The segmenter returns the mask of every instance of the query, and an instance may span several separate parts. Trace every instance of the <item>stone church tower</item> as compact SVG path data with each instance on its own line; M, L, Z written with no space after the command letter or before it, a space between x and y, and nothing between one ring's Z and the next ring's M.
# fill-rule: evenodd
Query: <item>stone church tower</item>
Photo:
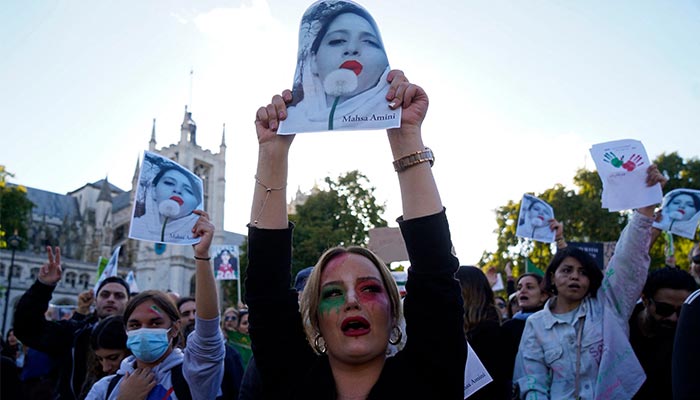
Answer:
M149 144L149 151L157 153L178 163L191 171L203 180L204 210L209 213L211 221L217 228L213 244L223 244L225 234L223 230L224 223L225 181L225 126L218 154L200 147L196 141L197 127L190 113L185 106L184 118L181 127L180 142L157 150L156 144L155 119ZM193 286L194 264L192 247L167 244L164 250L154 243L131 240L135 243L136 261L133 266L140 286L152 289L170 290L186 296L190 293ZM132 196L136 189L138 173L135 173Z

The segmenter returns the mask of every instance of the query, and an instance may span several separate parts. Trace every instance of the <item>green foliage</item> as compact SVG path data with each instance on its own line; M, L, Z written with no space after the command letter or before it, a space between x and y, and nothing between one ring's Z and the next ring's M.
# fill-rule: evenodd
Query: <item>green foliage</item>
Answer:
M4 169L4 165L0 165L0 248L6 248L9 236L15 234L22 238L19 247L20 251L26 249L28 243L27 239L28 231L31 219L31 212L34 205L27 197L25 187L20 185L6 184L6 177L15 176Z
M597 172L581 169L574 176L575 189L568 189L559 184L538 194L530 193L547 202L553 207L557 220L564 223L564 231L567 241L592 242L605 242L616 241L629 218L630 212L611 212L601 207L602 183ZM516 237L517 219L519 214L520 200L511 201L495 210L497 223L497 250L493 253L485 252L479 262L479 266L492 265L501 271L508 260L514 260L516 275L524 272L527 258L531 259L539 268L545 269L553 253L554 245L546 244ZM668 154L661 154L654 162L669 179L664 188L664 192L679 188L700 189L700 160L693 158L684 161L676 152ZM687 255L694 242L684 238L674 237L677 266L687 269L689 265ZM665 243L663 237L655 241L650 251L652 268L663 267L665 260L664 249Z
M303 205L296 205L296 214L290 216L290 220L296 224L293 242L293 273L316 263L320 255L330 247L356 245L365 246L368 242L368 230L375 227L385 227L387 223L381 216L386 206L378 204L374 195L375 187L371 186L367 177L355 170L338 177L334 180L329 177L324 178L329 190L321 190L311 194Z
M375 227L385 227L387 223L381 216L385 209L385 205L379 205L374 195L375 187L371 186L366 176L356 170L343 174L334 180L329 177L323 179L329 189L315 191L309 195L304 204L296 205L296 214L290 214L289 218L294 224L292 278L299 270L315 264L322 253L329 248L336 246L363 245L368 244L368 230ZM224 302L228 305L235 305L237 297L236 281L223 282L224 294ZM240 269L242 282L245 281L248 263L247 240L240 248ZM246 294L242 285L243 296Z

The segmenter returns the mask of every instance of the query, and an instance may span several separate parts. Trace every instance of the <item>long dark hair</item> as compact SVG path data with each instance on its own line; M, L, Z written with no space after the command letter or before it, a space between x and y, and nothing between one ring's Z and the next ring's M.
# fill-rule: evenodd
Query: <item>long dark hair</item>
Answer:
M495 297L487 278L483 272L479 268L472 266L461 266L455 275L460 283L464 309L464 330L466 335L484 321L494 321L500 323L501 319L500 314L495 304Z

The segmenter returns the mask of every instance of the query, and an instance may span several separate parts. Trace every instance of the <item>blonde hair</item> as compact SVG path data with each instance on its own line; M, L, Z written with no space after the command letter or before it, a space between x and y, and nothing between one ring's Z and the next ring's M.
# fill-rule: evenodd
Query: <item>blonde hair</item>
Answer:
M321 283L321 275L330 261L339 256L345 254L355 254L363 257L371 261L375 266L379 272L384 286L388 293L391 305L391 310L392 324L399 327L402 316L402 305L398 288L392 275L389 269L381 259L370 250L357 246L351 246L349 247L335 247L328 250L321 256L311 272L301 298L300 306L303 323L307 339L314 351L318 352L314 344L315 337L320 334L318 311L320 301Z

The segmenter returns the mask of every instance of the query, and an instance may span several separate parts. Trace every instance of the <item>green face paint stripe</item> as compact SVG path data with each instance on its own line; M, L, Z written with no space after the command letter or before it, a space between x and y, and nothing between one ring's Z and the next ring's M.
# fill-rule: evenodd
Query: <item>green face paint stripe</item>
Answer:
M340 309L345 302L345 298L344 294L339 296L334 296L327 298L322 299L319 305L319 311L323 314L328 314L334 310L338 313Z

